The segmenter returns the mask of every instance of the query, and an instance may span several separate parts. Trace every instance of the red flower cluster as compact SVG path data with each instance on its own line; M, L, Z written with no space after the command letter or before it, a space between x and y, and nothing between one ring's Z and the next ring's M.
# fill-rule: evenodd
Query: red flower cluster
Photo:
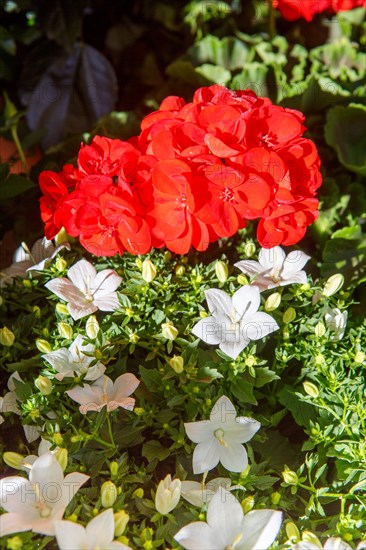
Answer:
M273 0L274 7L279 9L283 18L287 20L292 21L302 18L306 19L307 21L311 21L316 14L326 11L332 13L336 13L340 11L347 11L357 7L365 7L365 0Z
M321 181L319 156L313 142L302 137L304 116L297 111L276 106L267 99L258 97L251 91L231 91L221 86L215 85L197 90L191 103L174 96L165 99L158 110L145 117L142 122L140 135L126 142L96 136L91 145L80 147L77 169L67 164L61 173L46 171L40 175L40 186L44 196L41 200L41 211L47 237L52 239L63 225L71 236L78 237L85 248L94 254L111 256L126 250L133 254L144 254L154 247L165 247L182 255L192 247L202 251L219 238L232 236L250 220L259 219L258 240L263 247L294 244L304 236L306 229L318 216L318 202L315 196Z

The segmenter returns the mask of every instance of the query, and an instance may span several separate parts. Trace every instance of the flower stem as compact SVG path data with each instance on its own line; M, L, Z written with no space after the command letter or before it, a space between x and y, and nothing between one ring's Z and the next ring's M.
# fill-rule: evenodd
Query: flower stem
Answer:
M276 31L275 12L273 5L273 0L268 0L269 6L268 20L268 24L269 34L270 40L273 40L277 33Z
M24 152L18 136L17 128L15 125L11 127L11 133L12 137L17 149L23 168L26 174L29 171L28 166Z

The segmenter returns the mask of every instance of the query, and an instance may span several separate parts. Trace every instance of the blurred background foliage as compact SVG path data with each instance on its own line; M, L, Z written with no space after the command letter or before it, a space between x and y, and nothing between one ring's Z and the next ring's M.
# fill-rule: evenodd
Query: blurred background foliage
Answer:
M96 134L125 139L137 133L141 118L155 108L166 95L179 95L190 101L197 87L217 83L233 89L248 88L280 105L301 110L307 117L308 136L316 142L321 157L324 183L320 191L321 215L310 231L311 247L321 260L324 277L341 269L351 283L353 276L348 267L357 266L357 284L365 279L365 239L363 229L366 211L365 183L366 169L366 33L365 10L361 8L331 16L317 15L310 24L304 21L288 22L273 13L267 2L242 0L223 1L199 0L188 1L111 0L107 3L100 0L0 0L0 77L3 93L0 97L0 209L1 268L10 263L12 251L21 240L31 242L42 233L38 209L37 175L44 169L59 170L63 163L75 160L81 141L87 142ZM344 265L344 255L351 261Z

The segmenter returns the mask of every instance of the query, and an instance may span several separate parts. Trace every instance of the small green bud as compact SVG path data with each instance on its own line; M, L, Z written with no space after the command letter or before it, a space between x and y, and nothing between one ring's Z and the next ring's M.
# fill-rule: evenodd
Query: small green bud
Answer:
M23 547L23 543L22 539L18 536L13 536L15 537L8 538L7 543L6 541L7 547L6 545L7 550L21 550Z
M74 513L75 514L72 514L66 517L67 520L72 522L77 523L78 521L78 515Z
M241 505L244 512L244 514L245 514L252 510L254 506L255 502L255 500L253 496L249 495L241 501Z
M60 446L63 442L63 438L61 434L62 433L57 432L53 434L53 438L52 438L54 443L58 446Z
M326 329L324 323L320 321L321 322L318 322L314 329L314 331L315 335L319 338L325 335Z
M280 493L276 491L275 492L271 494L271 501L273 505L278 505L282 498Z
M296 316L296 310L292 307L288 307L290 308L287 308L283 315L283 322L286 324L288 324L295 320Z
M255 253L256 251L256 247L254 243L252 242L247 242L244 248L244 253L248 258L252 257Z
M24 279L23 282L23 286L26 288L31 289L32 287L32 282L30 280L26 279Z
M4 327L0 329L0 344L7 347L11 347L14 343L15 339L15 335L14 334L11 330L6 327Z
M358 351L355 356L354 358L354 362L358 364L361 364L365 362L366 356L364 352L360 351Z
M304 389L307 394L308 395L313 398L317 398L319 395L319 391L316 385L308 381L305 381L303 384Z
M249 281L247 277L243 274L239 274L237 278L238 283L244 286L249 284Z
M249 355L245 360L245 365L248 367L252 367L256 365L257 361L255 356Z
M114 534L115 537L120 537L124 532L128 523L130 516L123 510L120 511L115 513L114 516L114 523L115 527Z
M157 274L157 270L154 264L150 259L147 259L143 261L142 266L142 278L148 283L152 282L155 278Z
M183 276L185 272L185 268L184 265L177 265L175 269L175 274L178 278L179 277Z
M112 476L115 477L118 473L119 466L117 461L112 461L109 466L110 471Z
M178 335L178 330L174 325L172 322L162 323L162 333L163 337L167 339L172 341L175 340Z
M70 315L67 307L66 304L60 302L56 304L56 311L61 315L68 316Z
M115 502L117 498L117 489L115 485L112 481L107 481L102 484L101 491L101 503L104 508L112 507Z
M41 311L39 307L40 306L33 306L32 309L33 313L34 313L36 318L39 319L41 318Z
M129 336L129 342L134 343L132 344L136 344L139 340L140 338L138 334L133 332Z
M183 372L184 368L184 361L183 357L175 355L169 360L169 364L174 371L179 374Z
M61 229L54 239L56 244L56 246L67 243L69 241L69 237L64 228L61 228Z
M60 465L63 471L65 471L68 461L68 450L65 448L60 448L53 454Z
M25 457L22 455L18 453L14 452L5 452L2 457L5 464L6 464L10 467L18 470L22 468L23 461Z
M91 315L87 320L85 330L86 328L86 333L89 338L93 339L97 338L97 337L99 330L99 324L95 316Z
M135 407L134 409L134 413L138 416L142 416L145 412L145 409L141 407Z
M57 324L58 331L61 337L62 337L68 340L71 340L73 336L73 330L72 326L67 323L63 321L62 321Z
M281 302L281 293L277 292L275 292L268 297L265 302L264 309L269 312L274 310L278 308Z
M39 351L43 353L50 353L52 350L52 348L49 342L43 339L37 339L36 342L36 346Z
M222 283L225 283L228 277L228 267L226 263L222 261L217 261L215 265L215 271L217 279Z
M144 490L141 488L137 488L132 494L132 496L136 498L141 499L144 497Z
M59 257L56 261L55 264L56 270L60 272L64 271L67 267L67 262L63 257Z
M342 274L338 273L339 274L335 274L328 278L324 286L324 288L322 292L324 296L330 297L331 296L338 292L343 285L344 283L344 277Z
M165 251L163 256L165 264L166 263L167 263L171 260L172 256L172 255L170 251Z
M299 481L297 474L293 471L285 467L285 469L282 473L285 483L289 484L290 485L297 485Z
M296 543L300 541L300 534L299 530L295 524L296 523L290 522L286 524L285 528L286 534L288 538L291 543Z
M52 381L48 378L44 376L39 376L35 381L34 383L35 385L42 395L46 396L50 394L52 391L53 386L52 385Z

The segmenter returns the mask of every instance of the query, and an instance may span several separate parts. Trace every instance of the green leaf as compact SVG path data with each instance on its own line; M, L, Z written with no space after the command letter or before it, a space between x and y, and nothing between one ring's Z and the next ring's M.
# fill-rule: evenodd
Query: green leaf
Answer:
M339 106L335 107L328 112L325 128L325 138L328 144L332 146L336 151L340 162L348 169L362 175L366 175L366 106L359 104L352 103L346 107Z
M316 414L313 406L306 402L301 400L295 392L291 386L285 385L278 393L278 397L281 404L287 408L291 413L295 420L298 425L308 427L311 421L314 422L316 421Z
M139 371L141 378L148 390L153 392L158 391L161 387L161 376L157 370L149 369L142 367L144 366L139 366Z
M256 367L255 370L255 387L261 387L270 382L276 380L280 379L280 378L275 372L270 370L268 367Z
M230 81L231 77L231 73L226 69L222 67L206 63L200 66L195 68L195 72L202 76L210 82L218 84L225 85Z
M0 201L3 200L13 199L14 198L28 190L36 187L32 180L31 180L25 176L19 175L10 175L7 179L2 181L0 185Z
M37 16L38 14L39 23L49 39L64 47L66 50L71 51L74 44L81 35L82 16L82 12L84 4L84 0L42 0L39 4Z
M340 273L344 275L347 284L357 285L366 280L366 236L356 228L345 228L336 233L344 238L333 238L328 240L323 251L323 260L321 268L321 276L328 277L333 274Z
M208 366L204 366L206 367L203 367L198 370L197 377L198 381L202 382L206 382L208 383L216 379L223 378L223 375L215 368L211 368Z
M250 89L259 95L267 95L268 93L266 82L267 72L268 74L268 68L265 64L257 62L253 62L247 65L246 65L242 72L236 75L232 80L230 87L235 90L246 89Z
M240 402L244 403L253 404L257 404L256 400L253 393L253 383L243 379L239 379L231 384L231 390L233 394Z
M142 455L150 461L151 461L157 458L160 461L165 460L170 454L170 449L162 446L160 442L155 440L151 440L144 444L142 448Z

